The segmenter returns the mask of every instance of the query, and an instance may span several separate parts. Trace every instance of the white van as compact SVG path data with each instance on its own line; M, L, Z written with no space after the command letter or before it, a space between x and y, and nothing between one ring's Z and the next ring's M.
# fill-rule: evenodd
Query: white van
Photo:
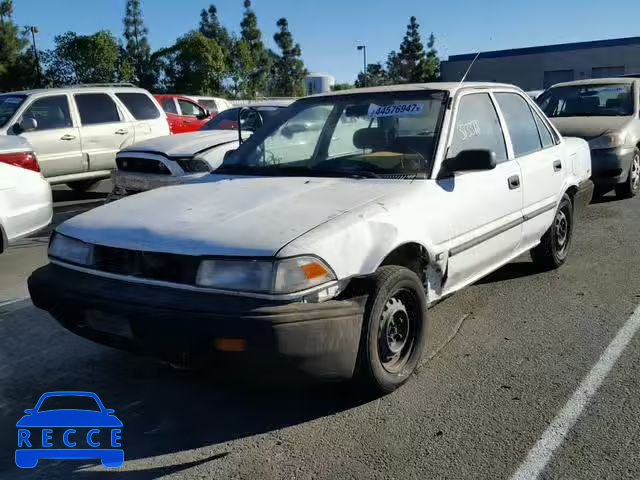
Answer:
M166 115L157 102L147 91L128 84L92 84L58 88L5 93L0 95L0 135L18 135L26 139L34 149L44 175L51 184L65 183L75 190L85 190L101 179L108 178L115 167L115 158L118 151L134 143L170 133Z

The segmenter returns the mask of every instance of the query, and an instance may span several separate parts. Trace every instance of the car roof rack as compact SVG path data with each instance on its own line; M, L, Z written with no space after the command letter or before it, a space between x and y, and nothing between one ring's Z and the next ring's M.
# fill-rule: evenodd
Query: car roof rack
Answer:
M138 87L134 84L129 82L115 82L111 83L89 83L83 84L71 85L71 87L83 88L84 87Z

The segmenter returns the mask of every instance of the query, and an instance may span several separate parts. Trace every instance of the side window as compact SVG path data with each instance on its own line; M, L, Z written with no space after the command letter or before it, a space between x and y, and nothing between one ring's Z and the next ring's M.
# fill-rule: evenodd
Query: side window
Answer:
M215 101L213 100L202 99L198 99L198 103L208 109L210 113L218 113L218 108Z
M204 114L204 110L197 105L191 102L185 101L187 100L178 99L178 102L182 115L189 116L200 116Z
M67 96L65 95L58 95L41 98L34 101L26 110L23 115L23 118L28 117L34 118L37 122L37 126L36 131L39 131L72 127L72 124Z
M75 101L79 112L82 125L89 125L118 122L121 121L115 102L111 99L109 95L102 93L87 93L85 94L78 94L74 95Z
M540 139L532 111L527 103L520 95L513 93L496 93L495 96L502 111L505 118L513 146L515 156L518 157L533 153L541 149L541 143Z
M459 102L457 116L454 128L453 137L448 156L453 157L462 151L479 149L493 151L496 155L496 161L499 163L507 160L505 140L493 102L487 93L464 95Z
M146 120L155 119L160 117L160 113L152 100L144 93L138 93L126 92L124 93L117 93L116 97L122 101L131 114L138 120Z
M542 120L537 112L533 112L534 114L534 119L539 132L540 138L542 144L542 148L547 148L555 145L554 139L549 129L543 120Z
M162 107L165 112L168 113L174 114L178 114L177 108L175 104L175 102L173 98L165 97L160 100L160 102Z

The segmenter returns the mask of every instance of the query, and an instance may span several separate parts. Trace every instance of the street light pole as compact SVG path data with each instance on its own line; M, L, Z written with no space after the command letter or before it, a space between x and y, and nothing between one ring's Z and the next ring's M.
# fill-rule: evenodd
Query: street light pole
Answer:
M367 85L367 63L366 50L366 46L367 45L363 44L357 46L357 50L362 50L363 52L363 86L366 87Z
M36 66L36 71L38 83L41 84L41 76L39 60L36 44L35 33L38 33L38 28L35 26L30 26L28 27L31 33L32 37L32 42L33 52L35 60Z

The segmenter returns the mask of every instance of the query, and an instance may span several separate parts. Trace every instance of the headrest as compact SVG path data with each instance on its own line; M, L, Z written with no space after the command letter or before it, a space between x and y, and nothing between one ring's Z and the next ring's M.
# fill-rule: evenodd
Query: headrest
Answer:
M355 132L353 138L353 143L356 148L361 149L366 149L379 150L383 149L387 146L386 131L382 128L363 128Z

